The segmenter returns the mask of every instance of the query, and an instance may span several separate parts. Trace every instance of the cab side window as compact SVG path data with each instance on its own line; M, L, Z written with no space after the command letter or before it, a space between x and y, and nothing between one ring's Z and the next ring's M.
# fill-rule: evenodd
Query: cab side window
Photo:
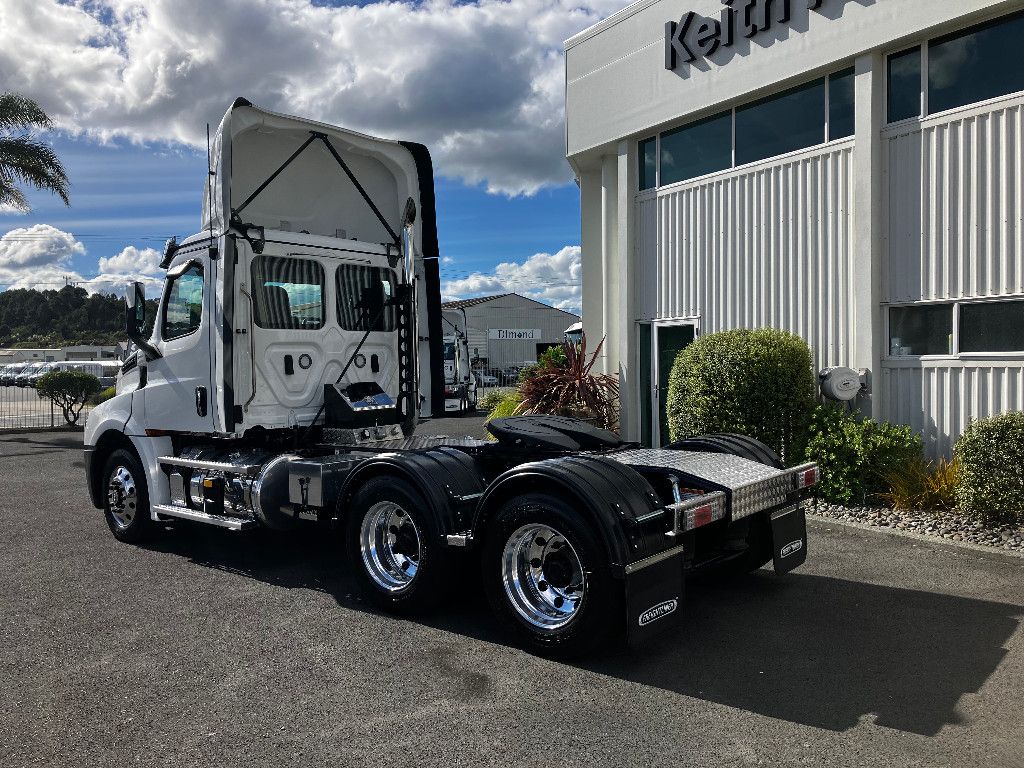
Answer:
M184 337L197 331L201 326L203 302L204 280L203 267L198 264L192 264L184 272L170 279L167 288L167 296L164 309L162 327L162 339L169 340Z

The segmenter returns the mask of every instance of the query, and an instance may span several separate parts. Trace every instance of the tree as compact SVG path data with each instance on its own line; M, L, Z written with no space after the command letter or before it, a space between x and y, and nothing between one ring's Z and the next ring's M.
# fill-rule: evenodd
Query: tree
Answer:
M43 190L47 190L60 197L65 205L69 205L69 181L63 165L50 147L36 138L32 132L33 128L45 130L52 128L52 120L34 100L22 95L8 92L0 95L0 206L9 206L26 212L30 209L25 193L16 185L24 184Z
M62 409L66 422L71 425L76 424L83 408L87 401L101 390L100 382L96 376L79 370L56 370L43 375L39 380L36 387L37 395L41 398L48 399Z

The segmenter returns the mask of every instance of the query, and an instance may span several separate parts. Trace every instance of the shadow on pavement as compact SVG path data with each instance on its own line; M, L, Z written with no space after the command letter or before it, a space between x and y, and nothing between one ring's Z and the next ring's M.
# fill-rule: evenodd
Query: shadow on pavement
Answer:
M678 633L635 652L616 648L575 663L583 669L784 720L837 731L855 727L864 715L875 715L877 725L932 736L945 724L959 722L955 709L960 696L977 691L1007 653L1003 646L1017 628L1024 607L799 573L780 578L762 571L726 583L690 582L684 605L686 626ZM318 590L332 595L344 608L373 611L352 594L354 586L334 536L308 532L281 535L258 532L240 534L179 524L151 545L153 549L180 554L201 565L246 576L281 587ZM507 642L488 614L482 594L462 601L462 605L419 620L422 624L494 643ZM475 572L470 570L462 581L473 594L481 592Z

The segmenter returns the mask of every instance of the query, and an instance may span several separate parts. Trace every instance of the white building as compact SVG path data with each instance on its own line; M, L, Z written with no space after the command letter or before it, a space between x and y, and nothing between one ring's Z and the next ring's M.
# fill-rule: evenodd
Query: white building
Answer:
M654 421L673 354L695 334L737 327L773 326L793 331L809 341L819 368L841 364L863 371L867 389L858 402L867 414L920 429L932 454L947 453L969 419L1024 407L1024 0L640 0L566 42L567 154L581 187L584 325L589 338L609 337L607 368L621 377L626 437L657 443Z
M565 329L580 320L579 316L514 293L509 293L453 301L442 304L443 309L464 309L466 316L468 347L471 360L480 361L488 368L499 368L536 362L539 354L550 346L564 342Z

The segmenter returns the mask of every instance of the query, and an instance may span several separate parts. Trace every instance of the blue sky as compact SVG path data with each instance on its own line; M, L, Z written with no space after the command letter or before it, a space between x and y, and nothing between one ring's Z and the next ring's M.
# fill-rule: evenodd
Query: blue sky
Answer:
M24 216L0 211L0 287L60 285L67 274L91 290L121 290L133 279L145 278L153 291L160 278L157 253L167 235L187 236L198 228L205 163L206 124L215 125L237 95L274 111L294 114L374 135L421 142L430 148L435 165L444 294L452 298L513 290L576 312L580 303L579 195L564 157L564 40L627 4L627 0L394 0L352 3L307 0L4 0L0 14L0 89L22 93L38 100L58 128L49 137L73 181L70 210L48 195L30 195L34 211Z

